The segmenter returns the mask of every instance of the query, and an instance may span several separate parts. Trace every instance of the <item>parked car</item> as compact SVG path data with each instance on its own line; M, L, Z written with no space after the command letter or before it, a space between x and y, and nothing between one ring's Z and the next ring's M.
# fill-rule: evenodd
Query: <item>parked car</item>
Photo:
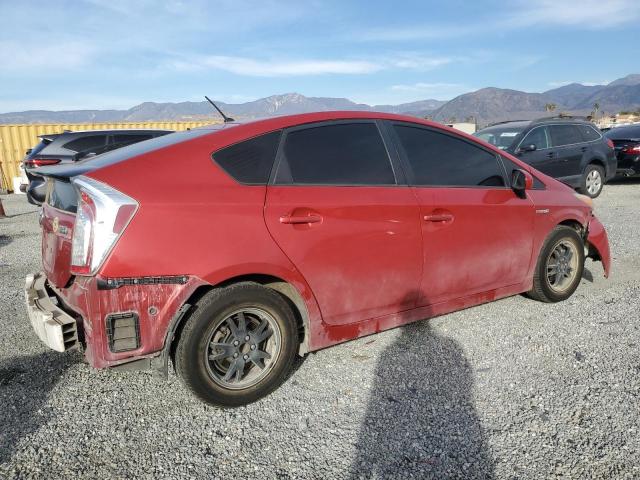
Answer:
M617 158L617 175L631 176L640 174L640 124L628 126L614 128L605 133L606 138L613 142Z
M616 160L612 142L605 138L591 122L572 117L563 116L546 118L530 121L517 121L503 122L478 131L475 136L519 158L536 169L569 185L592 198L599 196L605 183L616 175Z
M22 163L28 184L21 188L26 194L29 202L36 205L41 205L45 197L45 182L43 178L33 173L34 169L43 166L70 163L131 144L171 133L171 130L141 129L118 129L112 130L65 131L57 134L47 134L39 136L40 142L33 148L27 151Z
M456 130L412 117L370 112L324 112L213 126L169 135L109 152L91 161L37 170L48 179L48 193L42 215L42 272L27 277L26 285L27 310L35 331L44 342L58 352L80 347L92 367L151 368L166 375L169 357L186 385L203 401L222 406L241 406L269 394L288 377L295 356L426 318L523 292L543 302L558 302L571 296L581 280L585 255L602 261L607 276L611 258L606 231L592 212L591 201L506 152ZM180 169L189 175L176 175L176 158L180 158Z

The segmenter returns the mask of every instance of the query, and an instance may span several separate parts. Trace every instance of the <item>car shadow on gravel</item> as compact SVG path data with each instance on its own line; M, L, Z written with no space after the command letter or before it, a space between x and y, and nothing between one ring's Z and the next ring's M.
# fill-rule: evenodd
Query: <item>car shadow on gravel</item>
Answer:
M56 352L45 352L37 355L15 357L0 361L0 464L9 461L14 453L20 441L48 422L54 412L45 405L53 389L58 381L70 367L80 361L77 355L71 353L63 355Z
M352 466L352 478L491 478L493 474L493 462L482 425L476 413L472 397L473 371L460 345L456 341L435 333L427 320L401 328L403 333L380 356L368 407L358 441L356 457Z

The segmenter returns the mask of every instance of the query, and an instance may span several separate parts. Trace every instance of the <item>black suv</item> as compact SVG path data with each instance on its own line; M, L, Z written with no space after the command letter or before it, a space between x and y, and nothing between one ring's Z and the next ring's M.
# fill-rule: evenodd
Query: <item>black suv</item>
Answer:
M135 143L171 133L171 130L143 130L139 129L123 130L66 131L58 134L48 134L39 136L41 141L33 148L27 151L22 164L30 184L26 188L27 198L30 203L40 206L45 197L45 182L43 178L35 174L33 170L39 167L44 166L69 163Z
M573 117L551 117L530 121L513 121L498 123L476 132L475 136L514 155L542 172L567 184L593 199L601 193L604 183L616 175L616 159L612 141L603 136L591 122Z

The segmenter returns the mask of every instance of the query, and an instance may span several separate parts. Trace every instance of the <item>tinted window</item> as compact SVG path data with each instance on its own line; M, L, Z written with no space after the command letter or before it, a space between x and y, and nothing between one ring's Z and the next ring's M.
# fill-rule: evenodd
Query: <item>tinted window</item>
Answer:
M104 146L106 142L106 135L92 135L82 137L67 143L63 145L63 148L76 152L88 150Z
M550 128L552 144L555 147L574 144L583 142L582 136L576 125L551 125Z
M153 137L149 134L139 135L135 135L117 134L113 136L113 143L117 144L124 143L134 143L150 139Z
M583 124L581 125L577 125L578 129L582 135L584 141L592 141L600 139L601 135L590 125Z
M289 132L285 141L283 158L278 171L277 183L341 185L388 185L395 184L395 179L387 152L376 125L372 123L355 123L353 124L340 124L308 128Z
M524 139L520 144L521 146L535 144L537 150L549 148L549 144L547 132L546 127L537 127L532 130L528 133Z
M281 134L281 130L250 139L233 145L220 150L213 155L214 160L230 175L240 182L248 184L266 184L269 178L277 150Z
M511 180L512 176L514 170L522 168L507 158L502 156L502 160L506 170L509 181L509 185L511 184ZM533 179L533 189L537 190L546 188L544 183L538 179L535 175L532 175Z
M77 207L77 194L75 189L71 183L59 180L49 180L53 183L50 187L49 195L47 203L51 206L58 209L72 213L76 213Z
M505 186L503 173L496 156L463 140L444 134L421 128L395 125L394 128L400 140L413 173L413 183L417 185L450 186Z

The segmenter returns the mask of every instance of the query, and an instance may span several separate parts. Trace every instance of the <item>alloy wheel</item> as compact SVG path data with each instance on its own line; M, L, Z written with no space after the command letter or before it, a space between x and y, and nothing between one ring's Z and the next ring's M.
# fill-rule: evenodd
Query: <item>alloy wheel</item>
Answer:
M282 340L280 329L277 322L269 312L259 308L244 308L229 315L216 324L212 330L207 341L204 361L208 372L213 381L225 388L236 390L249 388L264 379L276 363L281 350Z
M600 172L596 169L592 169L588 174L586 178L586 189L590 195L595 195L599 192L602 187L602 178Z
M578 261L579 257L576 245L569 240L563 239L557 243L551 252L547 260L546 269L547 281L550 288L556 292L561 293L567 290L574 282L578 269Z

